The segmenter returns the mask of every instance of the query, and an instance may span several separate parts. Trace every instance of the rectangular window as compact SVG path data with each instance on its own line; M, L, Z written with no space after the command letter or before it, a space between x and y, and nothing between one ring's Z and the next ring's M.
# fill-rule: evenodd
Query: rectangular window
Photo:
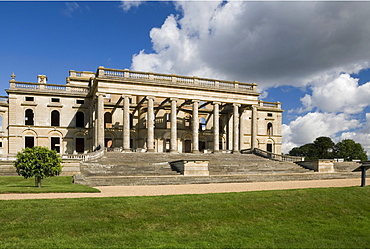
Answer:
M25 148L30 148L34 147L34 137L25 137Z
M76 104L84 104L84 100L78 99L77 101L76 99Z
M58 137L51 137L51 150L55 150L58 153L60 153L60 138Z
M268 118L269 117L272 117L274 115L271 113L267 113Z
M3 146L1 141L0 144L0 148L4 147Z
M25 97L25 101L34 101L34 97Z
M60 99L58 98L51 98L51 102L54 102L59 103L60 101Z

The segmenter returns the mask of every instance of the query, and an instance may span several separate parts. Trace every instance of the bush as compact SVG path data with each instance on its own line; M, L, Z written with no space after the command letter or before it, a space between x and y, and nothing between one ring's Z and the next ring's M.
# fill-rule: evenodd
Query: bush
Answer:
M62 169L61 160L58 154L53 150L49 150L48 148L36 146L37 147L27 148L23 149L22 152L18 152L16 156L16 160L14 164L16 168L17 173L27 179L28 178L35 177L35 186L41 187L41 179L48 177L56 176L60 174Z

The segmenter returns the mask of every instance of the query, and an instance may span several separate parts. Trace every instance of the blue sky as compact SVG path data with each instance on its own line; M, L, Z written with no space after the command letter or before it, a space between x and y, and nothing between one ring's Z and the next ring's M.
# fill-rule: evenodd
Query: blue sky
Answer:
M347 137L361 143L370 154L370 15L370 2L253 2L243 1L133 2L91 2L83 1L56 2L0 2L1 37L0 56L0 89L6 89L13 71L18 81L35 82L38 74L47 74L49 83L64 84L69 70L86 71L95 71L98 66L196 76L257 83L264 101L280 101L285 111L283 115L283 152L288 152L292 147L311 142L318 136L328 136L337 142ZM1 95L6 95L5 91L1 90Z

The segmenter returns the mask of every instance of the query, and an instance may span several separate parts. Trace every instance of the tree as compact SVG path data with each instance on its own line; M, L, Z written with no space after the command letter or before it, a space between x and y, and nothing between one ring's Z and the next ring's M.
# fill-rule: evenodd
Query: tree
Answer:
M308 143L310 144L301 145L303 146L293 148L289 153L289 155L294 156L304 157L308 160L317 159L317 153L315 145L312 143Z
M319 137L312 143L315 145L317 153L317 158L322 159L326 159L333 158L333 152L335 143L328 137Z
M22 152L18 152L16 156L16 160L14 164L16 168L17 173L27 179L28 178L35 177L35 187L41 187L41 179L48 177L56 176L60 174L62 169L61 160L59 156L55 150L49 150L48 148L36 146L37 147L27 148L23 149Z
M345 161L360 160L364 161L367 160L367 155L361 144L357 143L353 140L349 139L345 139L340 142L337 143L334 148L334 153L336 157L340 158L344 158Z

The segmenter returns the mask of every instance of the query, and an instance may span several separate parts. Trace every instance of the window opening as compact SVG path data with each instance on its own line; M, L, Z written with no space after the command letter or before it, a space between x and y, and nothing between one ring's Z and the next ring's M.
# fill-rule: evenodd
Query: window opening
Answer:
M104 120L105 128L112 128L112 113L110 112L106 112L104 115Z
M60 101L60 99L58 98L51 98L51 102L54 102L59 103Z
M34 97L25 97L25 101L34 101Z
M58 153L60 153L60 138L58 137L51 137L51 150L55 150Z
M25 137L25 148L30 148L34 147L34 137L27 136L29 137Z
M34 125L34 114L32 109L27 109L25 112L25 125Z
M84 113L80 111L76 113L76 127L83 128L85 127L84 114Z
M51 126L60 126L60 113L57 111L55 110L51 112Z

